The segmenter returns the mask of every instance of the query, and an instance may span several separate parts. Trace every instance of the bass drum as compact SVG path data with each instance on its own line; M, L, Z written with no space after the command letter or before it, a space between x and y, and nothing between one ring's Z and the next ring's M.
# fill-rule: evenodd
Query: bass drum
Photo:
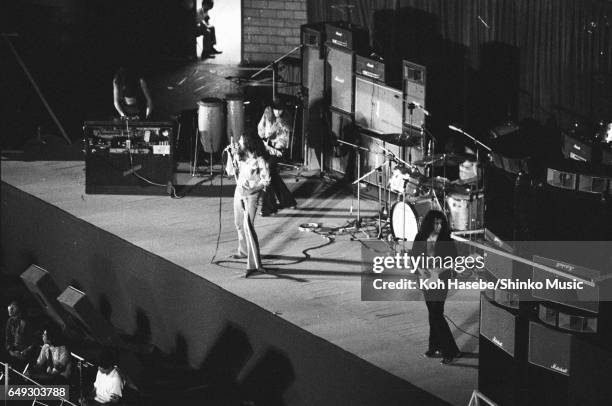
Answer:
M440 205L436 199L427 198L408 203L401 201L395 203L391 209L391 233L395 239L413 241L418 231L422 218L431 210L440 210Z

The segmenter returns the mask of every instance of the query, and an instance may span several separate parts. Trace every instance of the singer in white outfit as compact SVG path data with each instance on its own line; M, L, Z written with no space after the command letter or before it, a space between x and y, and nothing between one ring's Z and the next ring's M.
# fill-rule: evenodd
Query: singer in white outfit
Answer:
M230 148L234 163L233 169L239 173L234 173L237 183L234 195L234 221L238 236L238 251L232 258L247 258L247 268L246 277L257 271L264 272L261 262L258 239L254 227L254 223L259 195L270 185L270 176L269 165L263 157L264 152L263 145L259 139L251 135L242 135L239 140L237 148Z

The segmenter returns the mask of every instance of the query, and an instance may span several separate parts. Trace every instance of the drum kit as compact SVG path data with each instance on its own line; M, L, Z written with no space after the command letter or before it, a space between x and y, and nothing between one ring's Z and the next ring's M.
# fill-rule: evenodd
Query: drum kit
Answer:
M386 187L389 192L385 201L383 201L383 182L378 182L379 194L379 205L378 238L383 239L385 234L389 240L398 240L413 241L418 231L423 217L431 210L438 210L446 213L452 231L468 231L484 228L484 185L480 163L477 156L457 153L427 155L421 159L410 163L401 159L384 147L379 145L385 156L384 162L369 172L360 177L353 183L357 184L376 171L382 172L388 166ZM452 181L445 176L447 167L458 167L459 179ZM433 176L434 172L443 174L443 176ZM388 233L383 232L383 227L388 227Z

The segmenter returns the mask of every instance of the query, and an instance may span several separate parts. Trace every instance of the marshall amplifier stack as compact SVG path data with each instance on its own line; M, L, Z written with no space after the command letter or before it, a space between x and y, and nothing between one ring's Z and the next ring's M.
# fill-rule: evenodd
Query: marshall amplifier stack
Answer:
M321 167L319 162L326 130L323 116L325 107L325 23L320 23L301 25L301 42L302 70L301 75L303 99L303 106L302 131L304 143L304 165L310 169L315 169Z
M337 140L374 146L382 144L404 160L418 160L423 157L421 128L424 123L426 70L423 66L404 61L400 68L399 59L394 58L398 65L396 70L386 61L370 50L368 30L343 22L307 24L301 27L302 59L302 86L305 97L304 104L303 131L305 135L304 154L304 164L313 170L317 166L336 175L352 177L355 164L350 147L337 148ZM375 166L376 161L371 154L362 154L362 167L366 169ZM381 151L371 151L375 154Z
M385 83L387 76L387 64L381 59L371 56L367 56L357 55L355 63L355 73L364 77L378 82Z
M407 61L403 61L403 88L405 100L404 107L404 125L407 131L411 132L415 130L419 131L425 122L425 115L423 109L426 108L426 70L425 66L420 65Z
M368 46L368 32L362 29L344 24L326 24L327 70L327 87L330 97L330 108L340 113L349 114L353 114L353 99L354 79L353 74L356 52L366 49Z
M485 252L485 268L491 280L501 279L543 286L516 288L521 290L487 290L481 294L479 355L479 390L498 405L592 405L607 404L612 397L612 388L607 381L612 373L612 311L609 300L612 293L612 280L609 276L611 243L591 241L577 248L578 242L518 243L511 249L496 245L497 249L531 260L533 267L502 255ZM590 281L594 286L586 285L580 288L572 288L577 281ZM573 258L588 265L577 265L566 259ZM528 255L529 250L539 251L542 255Z
M91 121L85 122L84 129L86 153L86 194L168 194L173 180L173 166L172 149L174 126L172 122L127 121L115 120L111 121Z
M326 33L326 61L325 80L326 98L329 103L329 116L328 120L330 133L329 146L334 145L337 138L348 142L355 143L354 127L353 123L354 113L354 70L356 53L368 48L369 36L367 30L344 23L329 23L325 25ZM324 158L326 169L345 177L352 178L349 149L343 148L334 148L334 153ZM327 147L324 151L329 151L333 148Z

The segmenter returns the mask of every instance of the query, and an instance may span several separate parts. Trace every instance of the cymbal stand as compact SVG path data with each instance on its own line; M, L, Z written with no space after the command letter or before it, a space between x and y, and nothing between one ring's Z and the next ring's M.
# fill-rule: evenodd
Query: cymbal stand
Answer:
M355 226L357 230L361 226L360 207L360 192L361 186L360 188L361 172L361 158L360 151L370 152L369 149L338 139L337 142L351 147L355 150L357 163L357 176L359 179L352 184L356 184L357 192L357 218L355 222ZM352 211L352 203L351 205L351 213Z
M377 176L378 198L379 207L378 212L378 230L377 239L382 239L382 219L381 217L383 209L382 204L382 181L383 181L382 177L383 173L382 170L382 166L377 167ZM389 162L386 158L385 163Z

